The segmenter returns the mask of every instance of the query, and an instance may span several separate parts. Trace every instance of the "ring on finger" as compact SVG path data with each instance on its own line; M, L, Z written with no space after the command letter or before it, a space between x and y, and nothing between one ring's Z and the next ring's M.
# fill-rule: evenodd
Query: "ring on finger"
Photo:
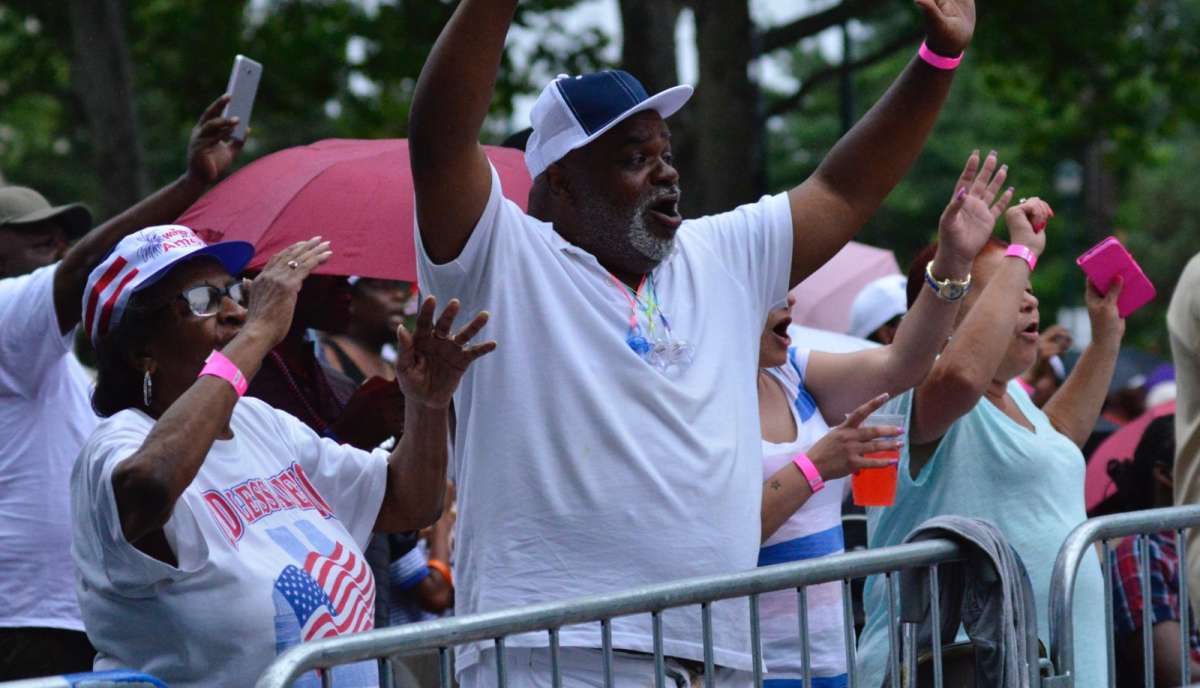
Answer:
M286 263L288 268L294 270L299 267L299 262L295 260L291 260Z
M1024 204L1027 202L1027 198L1025 198L1023 197L1019 199L1018 204Z

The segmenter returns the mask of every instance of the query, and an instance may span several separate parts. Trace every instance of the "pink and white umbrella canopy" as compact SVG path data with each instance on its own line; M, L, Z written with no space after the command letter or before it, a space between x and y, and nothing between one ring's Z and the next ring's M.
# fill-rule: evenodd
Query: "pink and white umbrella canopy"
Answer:
M792 313L793 322L803 326L841 333L846 333L849 327L851 307L856 296L869 283L880 277L901 273L897 260L891 251L856 242L850 242L828 262L790 291L797 298Z

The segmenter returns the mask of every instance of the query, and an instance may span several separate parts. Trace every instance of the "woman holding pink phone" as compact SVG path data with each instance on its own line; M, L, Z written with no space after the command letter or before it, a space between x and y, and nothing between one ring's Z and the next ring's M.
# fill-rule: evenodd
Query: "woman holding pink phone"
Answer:
M972 269L973 282L953 333L923 384L894 402L898 410L908 414L908 442L902 450L895 506L869 511L870 545L876 547L899 544L912 529L931 517L950 514L990 520L1002 530L1027 567L1037 599L1039 638L1047 640L1050 578L1057 551L1067 534L1086 518L1083 492L1085 461L1080 449L1094 426L1106 394L1125 327L1116 305L1122 288L1118 279L1103 298L1089 285L1086 298L1094 338L1066 381L1041 410L1037 408L1015 378L1035 362L1040 312L1028 279L1046 245L1045 225L1054 214L1049 205L1034 197L1008 210L1005 216L1012 245L993 239L977 254ZM1077 686L1107 686L1104 628L1103 582L1098 558L1085 561L1080 569L1075 608ZM882 578L872 577L864 590L868 621L860 639L858 662L862 685L880 686L888 659L887 594ZM910 302L924 284L914 267L909 276L908 293ZM935 249L929 246L913 263L920 266Z

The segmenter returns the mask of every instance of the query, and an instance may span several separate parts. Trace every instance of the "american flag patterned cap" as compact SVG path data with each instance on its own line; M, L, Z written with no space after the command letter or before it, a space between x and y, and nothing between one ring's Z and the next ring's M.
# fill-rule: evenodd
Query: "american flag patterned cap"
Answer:
M163 225L142 229L123 238L100 264L90 273L83 295L83 324L94 346L119 323L130 298L133 294L154 284L182 261L204 255L215 257L231 275L239 275L254 254L254 246L248 242L236 241L207 244L190 228L180 225Z

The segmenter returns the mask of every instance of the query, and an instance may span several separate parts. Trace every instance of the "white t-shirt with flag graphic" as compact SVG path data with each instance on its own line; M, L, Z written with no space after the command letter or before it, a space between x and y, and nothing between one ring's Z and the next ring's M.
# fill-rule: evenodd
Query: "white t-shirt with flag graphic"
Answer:
M813 496L782 525L763 545L759 553L759 566L803 560L839 553L844 549L840 510L850 483L848 478L826 481L824 489ZM844 688L848 683L841 590L841 584L837 581L807 587L810 658L814 688ZM803 385L810 351L792 347L787 364L769 371L786 393L797 428L797 437L789 443L762 442L764 481L788 464L798 453L806 451L830 430L812 397ZM799 610L797 593L791 589L762 595L760 601L764 659L767 666L766 685L782 688L801 685L803 665L799 634Z
M235 407L231 422L234 438L215 442L196 477L179 499L164 532L178 563L173 566L146 555L124 540L111 483L114 468L140 448L155 421L138 410L125 410L103 421L83 449L71 478L74 530L72 550L78 567L78 597L89 637L98 650L96 669L130 668L158 676L174 688L251 685L277 655L300 642L372 629L375 583L362 553L381 506L386 483L387 457L383 451L369 453L322 438L293 417L253 398L242 398ZM371 661L336 669L335 685L353 687L378 686L377 667ZM298 681L296 686L320 686L315 672Z

